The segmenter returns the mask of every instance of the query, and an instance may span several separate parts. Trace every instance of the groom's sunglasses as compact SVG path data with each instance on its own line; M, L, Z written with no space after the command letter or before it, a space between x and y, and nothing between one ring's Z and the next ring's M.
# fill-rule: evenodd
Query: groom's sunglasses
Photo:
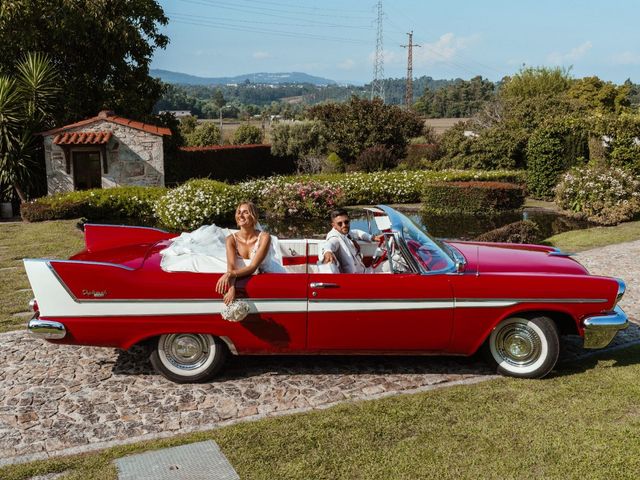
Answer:
M350 220L344 220L346 221L341 221L335 222L337 226L341 227L341 226L345 225L346 226L350 224Z

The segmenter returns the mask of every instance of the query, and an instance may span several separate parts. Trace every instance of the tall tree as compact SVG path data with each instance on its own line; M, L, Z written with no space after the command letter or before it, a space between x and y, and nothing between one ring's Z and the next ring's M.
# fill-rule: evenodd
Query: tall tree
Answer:
M57 91L57 73L51 62L45 55L37 53L29 53L16 66L17 75L13 76L0 75L0 184L5 188L12 188L22 202L26 200L26 188L34 171L36 146L32 135L42 128L50 119L51 102Z
M140 118L151 112L153 105L162 95L162 84L149 76L149 66L154 50L167 46L168 38L159 31L160 26L167 24L168 20L157 0L1 0L0 5L0 43L2 50L0 57L0 73L15 74L15 62L30 50L46 53L61 74L60 81L61 93L54 104L54 114L57 124L92 115L105 108L112 109L122 114Z

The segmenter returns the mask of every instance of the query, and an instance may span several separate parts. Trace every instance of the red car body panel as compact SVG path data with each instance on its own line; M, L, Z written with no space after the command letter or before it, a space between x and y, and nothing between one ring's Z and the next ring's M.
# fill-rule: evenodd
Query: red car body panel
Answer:
M310 273L274 273L255 275L238 282L239 296L249 299L259 307L244 320L236 323L223 320L219 312L222 298L214 289L220 273L166 272L160 266L160 251L168 246L174 234L146 228L86 225L85 229L86 249L67 261L24 260L40 309L40 319L63 322L67 336L53 342L125 348L163 334L184 332L205 333L226 338L238 354L299 353L444 353L471 355L477 350L500 321L511 316L533 312L555 313L571 321L575 332L582 334L582 318L606 312L614 307L618 286L615 279L590 275L579 263L545 246L450 242L467 260L463 271L381 274L330 274ZM284 258L283 265L314 265L318 257L307 249L301 256ZM67 303L62 306L56 304L57 299L41 301L52 287L59 288L57 295ZM51 278L40 286L38 276L50 274Z

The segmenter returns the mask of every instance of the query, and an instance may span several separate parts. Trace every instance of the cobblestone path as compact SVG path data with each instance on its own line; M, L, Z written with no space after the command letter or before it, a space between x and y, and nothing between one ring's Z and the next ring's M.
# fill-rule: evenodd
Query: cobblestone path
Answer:
M222 378L215 382L201 385L176 385L155 374L142 351L123 352L112 349L53 345L31 337L23 331L0 334L0 465L20 461L107 447L114 444L207 429L235 421L325 407L340 402L418 391L464 382L474 382L493 377L487 367L476 359L433 357L245 357L232 359ZM619 276L627 282L628 290L621 304L633 321L640 322L640 265L630 260L640 258L640 241L585 252L576 257L593 273ZM640 327L634 325L615 340L618 345L640 340ZM565 352L565 358L585 353L575 340Z

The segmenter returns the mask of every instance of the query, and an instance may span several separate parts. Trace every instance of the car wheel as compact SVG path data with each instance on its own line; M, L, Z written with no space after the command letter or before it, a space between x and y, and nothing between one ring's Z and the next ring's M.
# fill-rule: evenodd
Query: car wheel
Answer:
M180 333L163 335L159 337L156 345L150 357L150 361L157 372L177 383L200 383L211 379L219 372L225 361L227 354L226 347L220 340L209 334Z
M485 346L485 355L497 368L498 373L509 376L524 378L541 378L548 374L554 367L558 359L560 346L558 331L556 325L549 317L540 317L530 318L511 317L500 322L492 331Z

